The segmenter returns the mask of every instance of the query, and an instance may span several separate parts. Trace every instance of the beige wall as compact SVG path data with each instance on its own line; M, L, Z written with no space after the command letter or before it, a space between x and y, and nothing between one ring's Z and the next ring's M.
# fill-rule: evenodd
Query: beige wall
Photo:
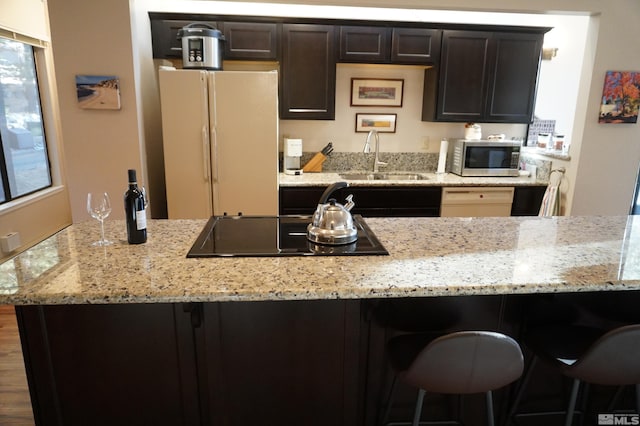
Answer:
M138 99L135 79L129 2L123 0L108 2L97 0L50 0L49 7L52 43L55 58L61 116L73 221L77 222L89 219L86 209L86 195L92 191L106 191L111 195L113 209L110 219L124 218L122 197L127 185L127 169L136 168L141 179L144 175L142 150L144 146L141 136L143 127L138 117ZM98 110L78 108L74 77L79 74L90 75L116 75L120 80L121 110ZM123 239L126 232L123 228Z
M9 253L0 253L0 261L5 259L51 235L71 223L71 216L69 206L68 191L65 185L65 174L56 86L52 53L48 43L49 37L46 3L40 0L4 0L0 5L0 27L4 36L13 37L23 40L25 35L40 47L35 49L39 75L42 106L53 184L52 188L0 205L0 236L12 232L19 232L21 245L16 251ZM5 33L6 30L15 34Z
M40 40L48 41L50 38L46 11L47 5L46 1L40 0L3 0L0 4L0 27L24 35Z
M479 2L472 0L401 0L393 3L394 8L432 9L427 15L439 21L454 22L465 14L447 15L445 9L480 12L489 20L506 20L505 24L513 23L501 13L537 13L543 18L545 13L593 15L587 36L582 72L572 76L577 82L576 99L568 99L576 113L571 132L573 136L572 159L568 175L567 207L572 214L627 214L635 185L635 177L640 159L640 127L636 125L597 125L597 117L604 73L609 69L640 70L640 56L628 53L637 51L634 30L640 20L640 4L635 0L618 0L606 3L596 0L490 0ZM61 58L56 51L56 61L65 63L65 69L57 74L61 82L76 72L106 72L110 69L121 77L123 84L137 82L135 92L123 94L123 110L114 114L118 119L106 114L99 114L101 118L94 121L91 114L74 112L72 98L63 103L65 140L69 137L70 160L74 166L69 179L74 182L72 197L81 200L89 185L83 184L89 170L97 170L101 181L120 181L126 168L125 161L111 161L109 167L102 167L102 156L92 156L82 145L86 128L97 128L90 146L111 144L120 157L146 149L150 169L160 170L158 153L162 143L156 138L159 125L155 87L149 80L155 77L147 71L153 66L148 45L137 43L131 48L131 32L127 31L129 0L111 1L106 13L97 1L53 0L50 5L52 12L52 30L54 46L58 46L56 36L61 40ZM137 35L142 25L147 25L145 10L241 14L259 14L264 12L239 2L132 0ZM353 18L355 10L324 7L311 10L290 5L284 10L292 16L319 16L339 12ZM305 4L388 7L388 0L307 1ZM88 54L92 62L74 54L77 50L73 41L83 39L94 50ZM402 19L407 13L384 11L388 19ZM327 134L308 147L322 145L331 135ZM283 132L293 132L298 124L282 127ZM143 102L143 119L139 118L142 110L132 105L136 102ZM65 18L65 14L82 15L82 20ZM422 140L418 136L412 143L422 147ZM131 51L140 65L132 65ZM354 148L359 142L353 139L348 143ZM72 37L67 30L72 26L75 30ZM76 165L76 154L84 164ZM393 145L398 147L406 142L402 141ZM292 0L279 3L298 3ZM142 156L136 159L142 164Z

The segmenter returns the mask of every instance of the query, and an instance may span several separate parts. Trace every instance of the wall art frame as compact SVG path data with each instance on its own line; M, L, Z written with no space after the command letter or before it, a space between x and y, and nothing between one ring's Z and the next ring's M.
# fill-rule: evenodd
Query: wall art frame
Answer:
M640 72L636 71L606 71L604 82L598 121L600 123L611 123L615 124L628 123L637 123L640 106Z
M351 106L377 106L402 107L403 99L403 93L404 79L377 79L351 78Z
M368 113L356 113L356 120L355 129L356 133L362 133L374 130L380 133L396 133L397 118L397 114L388 114L382 113L378 114Z
M121 106L119 84L119 77L110 75L76 75L76 92L79 107L83 109L120 110Z

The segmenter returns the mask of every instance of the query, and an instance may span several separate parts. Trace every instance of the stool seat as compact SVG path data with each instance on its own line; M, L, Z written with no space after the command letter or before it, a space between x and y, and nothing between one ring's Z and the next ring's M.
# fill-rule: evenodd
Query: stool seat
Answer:
M572 424L578 392L582 382L599 385L610 385L615 386L636 385L637 391L640 383L640 324L634 324L619 327L609 331L577 325L542 326L530 328L525 338L525 343L532 351L534 356L517 394L508 419L514 416L523 393L538 358L557 368L561 374L574 379L573 386L568 407L566 412L565 423L568 426ZM640 412L640 395L636 395L637 408Z
M425 392L448 394L487 393L487 413L489 425L494 425L491 391L503 387L519 378L523 370L523 354L517 342L504 334L490 331L460 331L433 338L434 334L426 333L402 335L391 339L388 343L389 358L392 366L401 380L419 389L419 393L415 408L413 425L418 425L421 414L422 404Z

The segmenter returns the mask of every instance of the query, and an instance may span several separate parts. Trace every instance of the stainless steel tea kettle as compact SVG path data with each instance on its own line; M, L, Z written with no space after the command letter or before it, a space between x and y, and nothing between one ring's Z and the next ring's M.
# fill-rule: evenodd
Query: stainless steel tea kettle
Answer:
M348 182L336 182L328 187L321 196L313 216L312 223L307 226L307 236L308 240L318 244L337 245L349 244L357 241L357 229L354 224L350 210L355 204L352 199L352 195L348 196L344 205L337 203L335 199L329 197L336 191L348 186Z

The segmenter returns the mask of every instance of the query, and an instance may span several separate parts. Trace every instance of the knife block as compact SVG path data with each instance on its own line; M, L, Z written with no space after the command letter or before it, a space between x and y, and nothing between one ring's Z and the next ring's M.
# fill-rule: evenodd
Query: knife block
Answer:
M314 155L302 168L303 172L322 172L322 166L325 160L326 160L326 156L319 152Z

